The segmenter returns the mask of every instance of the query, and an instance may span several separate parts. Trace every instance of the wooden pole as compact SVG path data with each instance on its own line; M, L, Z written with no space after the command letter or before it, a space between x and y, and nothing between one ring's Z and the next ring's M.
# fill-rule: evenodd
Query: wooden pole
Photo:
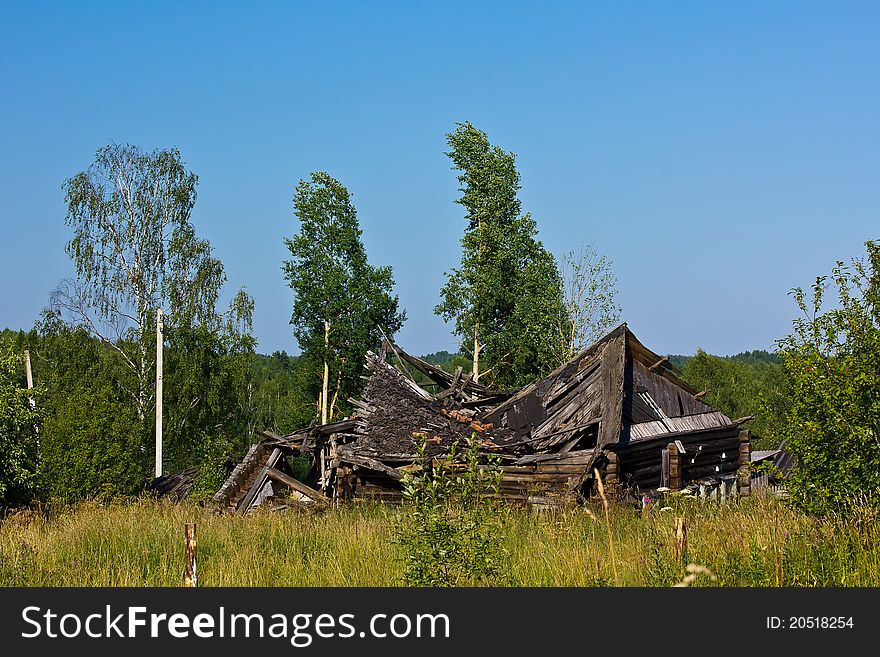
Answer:
M675 517L674 542L674 546L676 559L680 562L684 560L687 550L687 532L685 518L683 517Z
M664 448L661 453L661 487L670 488L670 456L668 448Z
M196 523L187 523L185 529L185 566L184 587L197 587L197 573L196 550Z
M751 461L750 430L741 430L739 436L740 442L738 456L738 466L739 464L738 474L739 494L742 496L749 496L751 492L750 465Z
M328 406L329 368L328 360L330 345L329 340L330 324L328 320L324 320L324 326L325 330L324 335L325 354L323 362L323 372L321 398L321 422L323 426L328 423Z
M162 474L162 415L163 387L163 347L164 343L163 332L162 309L158 308L156 316L156 406L155 451L155 475L158 479Z
M669 487L673 490L680 490L682 486L681 468L679 452L675 442L668 444L666 449L668 453L669 465Z

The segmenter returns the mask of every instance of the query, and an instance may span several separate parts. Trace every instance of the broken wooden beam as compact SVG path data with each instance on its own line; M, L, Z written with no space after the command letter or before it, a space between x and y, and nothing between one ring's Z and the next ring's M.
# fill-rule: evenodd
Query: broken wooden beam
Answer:
M669 357L662 357L662 358L650 366L648 367L649 371L653 371L665 363L669 361Z
M275 480L302 494L316 502L330 504L330 499L319 492L306 485L283 472L273 467L269 467L266 471L266 475L271 479Z
M269 456L266 463L260 471L247 493L240 501L236 507L236 511L246 513L253 502L254 499L265 484L267 477L268 468L273 467L281 455L281 450L276 447Z

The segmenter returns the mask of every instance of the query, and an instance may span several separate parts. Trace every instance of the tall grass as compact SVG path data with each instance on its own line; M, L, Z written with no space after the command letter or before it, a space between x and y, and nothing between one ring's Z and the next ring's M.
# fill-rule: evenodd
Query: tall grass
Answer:
M198 522L198 565L200 586L400 586L403 558L394 539L394 508L370 503L319 512L256 513L246 517L213 514L201 507L146 501L20 512L9 516L0 525L0 586L181 586L183 578L184 524ZM773 499L746 499L724 505L680 498L668 503L674 508L640 510L612 503L608 511L588 505L560 512L537 514L507 506L497 518L501 539L511 557L502 581L517 586L669 586L682 580L686 562L708 567L716 579L698 576L694 585L731 586L880 586L880 528L876 515L865 511L817 521ZM686 517L689 539L684 561L677 559L673 544L674 516ZM610 559L609 540L617 559Z

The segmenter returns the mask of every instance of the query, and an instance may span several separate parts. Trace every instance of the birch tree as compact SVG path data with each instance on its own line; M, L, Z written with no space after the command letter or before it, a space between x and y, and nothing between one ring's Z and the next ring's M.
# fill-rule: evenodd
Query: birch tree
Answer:
M560 273L564 287L565 321L560 323L559 330L563 338L563 350L559 356L560 363L567 361L601 337L620 320L621 309L616 300L617 290L612 261L604 254L599 254L593 245L582 242L580 248L563 254L560 263Z
M406 314L398 310L398 297L392 294L394 281L391 267L374 267L368 263L355 208L348 191L340 182L323 172L317 172L297 184L294 199L294 212L300 224L299 230L293 237L284 239L292 257L281 266L294 295L291 324L303 356L315 371L313 390L316 413L322 424L332 420L348 399L360 391L364 356L367 350L379 348L382 332L391 337L402 325Z
M454 322L453 332L460 338L460 348L472 357L474 381L486 379L494 386L516 386L538 378L551 370L560 347L559 324L566 322L562 299L562 285L554 259L537 238L537 224L529 213L522 214L519 197L520 177L515 165L515 155L491 144L486 134L469 123L461 123L447 138L454 170L458 171L462 195L456 202L465 208L466 227L461 242L462 248L461 265L447 273L447 280L441 291L441 301L434 310L448 322Z
M186 168L176 148L146 152L135 146L112 144L98 149L93 165L65 181L66 223L74 232L65 249L74 262L76 278L63 281L52 295L53 305L63 311L73 322L85 326L116 353L132 376L132 384L125 387L135 405L138 419L144 424L154 401L155 342L154 333L156 308L166 310L168 331L196 325L218 330L224 319L216 313L216 304L226 278L222 262L213 256L209 241L198 238L189 218L196 200L197 176ZM239 293L230 312L237 315L243 303Z

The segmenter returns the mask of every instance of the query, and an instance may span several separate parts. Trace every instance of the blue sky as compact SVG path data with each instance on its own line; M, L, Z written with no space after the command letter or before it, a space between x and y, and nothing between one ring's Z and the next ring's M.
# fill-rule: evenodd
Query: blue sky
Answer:
M518 154L523 206L537 218L541 240L556 254L590 241L613 260L624 318L644 343L660 353L692 353L699 347L720 355L767 347L787 333L797 310L786 292L862 252L864 240L879 238L880 176L880 3L872 2L356 2L28 3L0 1L0 219L3 229L0 244L0 326L29 329L57 283L74 272L63 248L69 237L61 181L88 166L101 144L130 142L147 149L176 146L201 182L192 221L227 266L227 296L243 285L256 300L255 327L259 351L297 350L288 324L291 301L280 267L287 254L282 239L296 230L291 201L296 181L323 169L344 183L353 194L371 263L394 266L399 297L410 318L397 338L414 353L456 348L456 340L433 311L445 271L456 265L464 222L443 136L459 121L471 121L497 144Z

